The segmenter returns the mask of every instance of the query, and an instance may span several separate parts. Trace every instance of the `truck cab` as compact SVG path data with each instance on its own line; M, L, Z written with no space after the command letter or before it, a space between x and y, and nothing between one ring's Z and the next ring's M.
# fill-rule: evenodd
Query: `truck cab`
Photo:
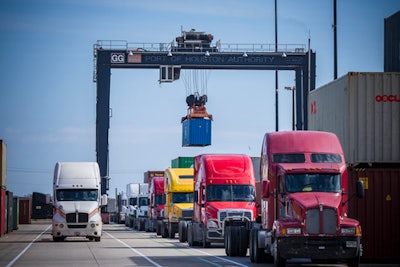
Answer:
M186 241L186 224L188 220L191 220L193 213L193 175L194 171L193 168L166 168L164 176L164 197L163 201L164 205L164 217L161 222L161 236L164 237L174 238L176 233L179 233L179 238L181 242Z
M234 154L204 154L195 157L194 194L194 209L193 220L188 226L188 241L189 245L201 245L208 248L213 243L224 243L227 256L246 256L248 245L248 232L257 214L256 210L255 177L252 162L250 157L246 155Z
M57 162L54 169L53 188L53 197L54 203L52 223L52 235L54 241L63 241L68 237L84 237L97 242L101 241L102 231L101 207L107 205L107 195L101 196L100 179L100 174L97 162Z
M164 176L160 177L152 177L149 183L149 206L148 217L146 223L145 230L152 232L157 232L157 219L161 218L164 207L163 201L164 187ZM160 234L160 228L158 232Z
M264 138L262 149L260 167L260 173L262 180L262 230L254 229L250 236L251 260L257 262L267 259L273 259L277 266L285 266L286 260L294 258L309 258L313 260L334 260L345 261L350 267L358 266L360 256L362 252L361 239L361 227L358 221L347 217L349 197L347 175L347 168L341 145L337 137L333 133L310 131L300 131L296 132L287 132L267 133ZM362 183L359 183L357 196L362 197L363 193Z

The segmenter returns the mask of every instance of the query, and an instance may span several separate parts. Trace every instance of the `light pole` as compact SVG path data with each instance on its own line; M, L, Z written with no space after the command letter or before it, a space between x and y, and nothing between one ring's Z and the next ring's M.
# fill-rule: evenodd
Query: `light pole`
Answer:
M287 86L285 87L284 88L284 89L292 91L292 129L294 132L295 128L295 104L294 106L295 100L295 88L296 90L295 86L289 87L291 86Z

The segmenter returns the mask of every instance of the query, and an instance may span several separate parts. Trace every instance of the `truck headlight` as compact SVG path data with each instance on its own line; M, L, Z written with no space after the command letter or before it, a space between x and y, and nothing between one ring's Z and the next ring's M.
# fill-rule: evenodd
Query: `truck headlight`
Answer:
M283 234L292 235L297 234L301 234L301 228L288 228L284 229L283 230ZM285 231L286 230L286 234Z
M354 235L356 233L356 229L353 227L349 228L341 228L341 234L346 235Z
M218 226L216 222L211 220L210 219L207 223L207 227L210 228L218 228Z

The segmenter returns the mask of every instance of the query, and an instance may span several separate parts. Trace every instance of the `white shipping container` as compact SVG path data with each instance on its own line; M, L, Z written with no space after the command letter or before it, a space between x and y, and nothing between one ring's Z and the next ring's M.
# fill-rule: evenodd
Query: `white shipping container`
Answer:
M400 163L400 72L383 73L361 72L350 72L336 80L312 91L309 94L308 125L310 130L328 131L336 134L342 143L347 163L353 165L360 163Z
M129 183L128 185L127 183L126 193L127 197L128 197L139 194L140 190L139 189L139 183Z
M142 194L147 194L148 192L148 184L146 183L142 184L140 184L139 193Z

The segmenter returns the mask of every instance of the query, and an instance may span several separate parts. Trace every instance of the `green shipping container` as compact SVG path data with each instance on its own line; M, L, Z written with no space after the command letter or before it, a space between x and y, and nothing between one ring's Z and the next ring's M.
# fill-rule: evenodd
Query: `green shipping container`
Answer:
M171 167L174 168L193 168L194 164L194 157L179 157L172 160L171 161Z

